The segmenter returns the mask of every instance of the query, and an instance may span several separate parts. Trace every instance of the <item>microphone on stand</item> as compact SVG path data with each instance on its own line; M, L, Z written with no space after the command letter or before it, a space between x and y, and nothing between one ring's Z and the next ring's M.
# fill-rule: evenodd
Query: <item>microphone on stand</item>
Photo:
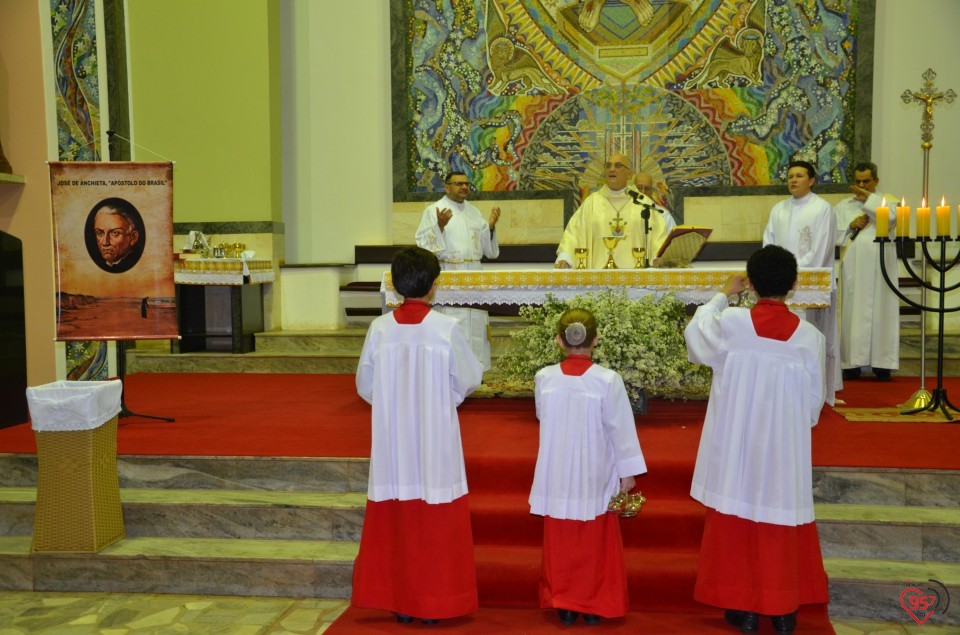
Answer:
M633 199L633 203L642 207L641 216L644 220L649 220L650 216L650 210L652 206L649 204L641 202L639 198L640 194L636 191L632 190L627 190Z

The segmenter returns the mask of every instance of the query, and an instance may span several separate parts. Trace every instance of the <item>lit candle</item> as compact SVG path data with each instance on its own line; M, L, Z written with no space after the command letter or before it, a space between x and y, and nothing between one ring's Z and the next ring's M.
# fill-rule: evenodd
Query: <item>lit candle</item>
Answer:
M896 207L896 237L903 238L908 236L910 224L910 208L905 203L905 199L902 199L901 204Z
M882 200L881 206L876 209L876 236L879 238L887 238L889 234L889 216L890 210L886 202L885 197Z
M920 207L917 208L916 213L917 217L916 236L918 238L922 238L930 236L931 232L930 213L930 209L927 205L926 199L923 198Z
M956 239L960 233L960 229L958 220L960 220L960 216L958 216L958 212L960 212L960 205L956 208L951 208L950 227L950 237Z
M938 237L945 237L950 235L950 216L951 208L945 204L945 196L942 196L941 205L936 207L936 233Z

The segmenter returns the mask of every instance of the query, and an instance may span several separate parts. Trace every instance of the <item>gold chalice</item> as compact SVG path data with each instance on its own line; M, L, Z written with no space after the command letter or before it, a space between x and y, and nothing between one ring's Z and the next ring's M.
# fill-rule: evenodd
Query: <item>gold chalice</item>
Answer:
M632 250L633 256L635 259L635 268L640 269L645 268L645 248L635 247Z
M617 267L614 258L614 251L619 242L625 238L625 236L606 236L602 238L604 244L608 251L608 260L603 269L617 269Z
M577 257L577 262L576 269L581 270L586 269L586 255L589 249L580 247L575 249L575 253Z

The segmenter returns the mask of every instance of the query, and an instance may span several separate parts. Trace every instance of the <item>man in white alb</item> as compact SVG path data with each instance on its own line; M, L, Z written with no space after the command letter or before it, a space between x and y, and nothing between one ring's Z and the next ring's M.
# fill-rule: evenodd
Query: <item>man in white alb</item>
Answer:
M891 380L891 370L899 369L899 300L884 279L879 266L879 245L873 242L876 235L876 213L885 198L876 192L879 181L876 164L864 161L854 167L854 184L850 189L853 195L835 205L838 231L838 244L846 246L841 256L840 275L840 357L844 380L854 380L860 377L862 368L870 367L877 381ZM885 268L893 285L897 287L898 275L896 251L891 244L884 251ZM888 204L889 232L888 237L892 239L895 226L895 207ZM887 202L896 201L890 195Z
M836 217L833 209L829 203L810 190L817 180L816 170L810 162L794 160L788 164L787 183L791 197L775 205L772 210L763 237L763 245L775 244L791 251L796 258L799 268L833 268L835 260L836 230ZM836 288L831 293L830 307L805 310L805 319L818 328L826 339L826 402L831 406L835 404L834 393L842 388L839 360L839 347Z
M478 209L465 200L470 191L470 184L465 172L454 171L445 176L445 197L424 209L416 235L417 245L436 254L443 270L480 270L482 257L493 259L499 257L499 246L495 229L501 213L499 207L494 207L486 221ZM486 311L460 307L434 305L434 309L457 319L473 351L481 362L484 372L491 369L490 343L488 336L488 315Z
M579 257L576 252L577 248L586 249L585 266L591 269L603 268L608 258L608 251L602 238L613 236L613 225L619 216L623 239L619 241L614 250L614 258L618 268L633 268L636 256L633 250L648 248L642 216L644 205L650 205L648 259L653 259L669 232L665 218L649 197L628 189L631 173L630 159L621 154L612 154L604 164L605 185L587 197L568 222L558 248L555 268L569 268L577 266Z

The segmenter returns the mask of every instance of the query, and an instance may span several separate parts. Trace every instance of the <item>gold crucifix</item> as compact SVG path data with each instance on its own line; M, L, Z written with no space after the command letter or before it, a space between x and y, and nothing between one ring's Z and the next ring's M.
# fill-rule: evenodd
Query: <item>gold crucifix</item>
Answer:
M921 125L923 148L928 150L932 145L933 131L934 127L933 120L933 108L935 103L941 101L952 104L956 97L956 93L951 89L944 92L938 92L934 86L936 74L933 70L928 68L922 75L924 82L920 92L914 92L910 90L905 90L900 97L905 104L915 103L924 103L924 108Z

